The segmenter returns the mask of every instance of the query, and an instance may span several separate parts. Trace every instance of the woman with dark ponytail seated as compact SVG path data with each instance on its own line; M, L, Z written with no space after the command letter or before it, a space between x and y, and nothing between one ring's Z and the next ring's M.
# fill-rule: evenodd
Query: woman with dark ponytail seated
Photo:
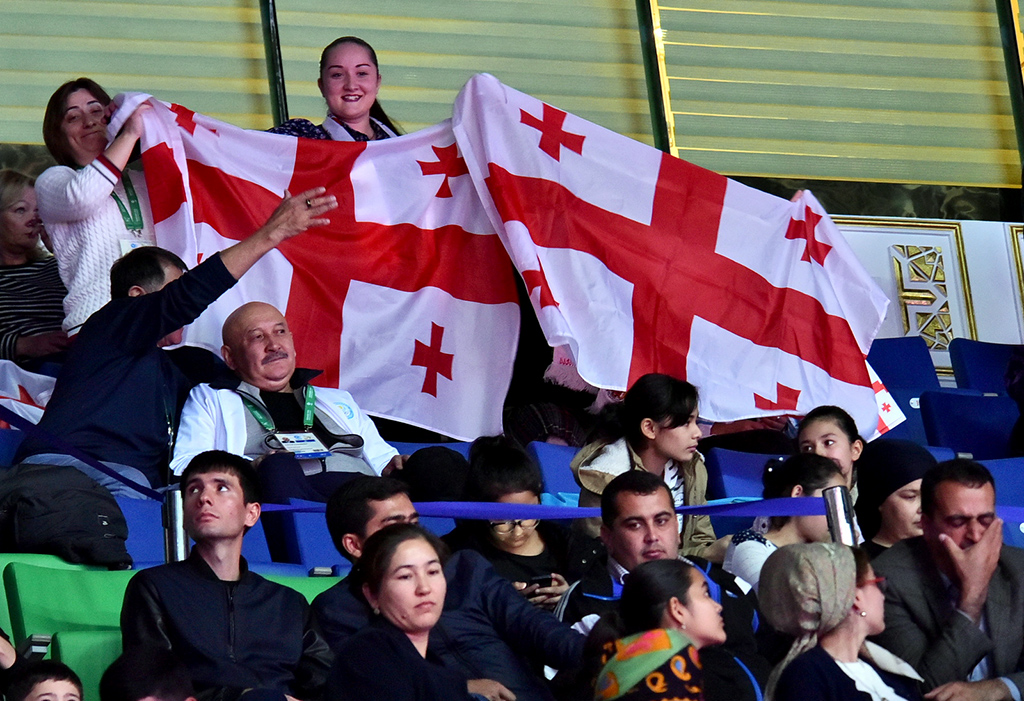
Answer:
M362 141L380 140L396 136L400 133L378 102L377 95L381 81L376 53L367 41L353 36L345 36L335 40L323 50L320 61L320 75L317 84L327 104L327 118L321 126L304 119L293 119L269 130L273 133L323 140Z
M630 470L643 470L663 478L671 493L676 507L706 504L707 474L703 459L696 450L701 431L697 424L698 394L695 386L665 374L647 374L637 379L620 404L610 405L603 411L596 433L597 439L585 446L573 459L571 468L581 489L579 506L584 507L600 506L600 495L613 478ZM721 563L725 545L715 554L715 537L709 516L680 516L682 554L700 556ZM600 518L577 520L575 527L591 537L597 537L600 531Z
M761 569L768 557L779 548L790 544L827 541L830 536L825 515L770 517L768 531L762 534L755 529L747 529L735 534L727 550L723 566L725 570L741 578L758 590ZM765 467L762 478L763 488L762 496L766 499L793 497L820 497L825 489L848 484L839 466L829 458L811 453L802 453L783 460L771 459Z
M598 661L603 667L597 677L593 699L659 700L663 699L704 700L703 672L698 650L723 643L726 638L721 606L711 597L707 580L699 570L682 560L657 560L641 564L631 572L624 585L618 610L604 615L592 631L587 642L591 661Z

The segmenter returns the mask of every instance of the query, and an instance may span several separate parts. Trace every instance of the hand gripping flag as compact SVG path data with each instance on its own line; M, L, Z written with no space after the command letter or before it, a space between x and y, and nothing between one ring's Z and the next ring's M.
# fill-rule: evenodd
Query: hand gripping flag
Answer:
M501 405L509 384L518 334L519 314L513 269L466 173L449 121L401 138L366 144L310 140L243 130L179 107L151 100L143 140L143 160L159 242L192 264L250 235L269 217L284 195L322 185L339 200L339 208L328 214L331 225L309 230L267 255L188 329L187 341L219 352L222 321L237 306L249 300L264 300L284 311L295 337L298 364L325 371L315 382L349 390L364 410L466 439L501 431Z
M455 102L455 136L481 200L524 280L549 344L570 346L583 379L600 388L623 389L643 373L664 372L689 380L701 389L701 415L715 421L778 414L803 414L822 403L845 407L869 436L879 427L879 411L865 355L884 318L888 300L860 264L819 203L806 191L794 203L768 195L599 127L501 84L490 75L471 78Z

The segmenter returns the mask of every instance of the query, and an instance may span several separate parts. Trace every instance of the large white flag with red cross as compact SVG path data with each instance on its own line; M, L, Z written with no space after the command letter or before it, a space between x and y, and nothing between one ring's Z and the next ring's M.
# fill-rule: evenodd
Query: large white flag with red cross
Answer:
M583 379L601 388L624 389L643 373L664 372L689 380L701 390L700 415L715 421L785 413L800 415L821 404L835 404L848 409L866 435L879 429L879 406L865 357L889 304L817 201L806 192L793 203L753 189L612 132L501 84L491 75L477 75L462 89L453 114L456 138L482 202L524 280L549 344L571 348Z
M294 334L298 364L325 371L314 383L349 390L364 410L466 439L501 431L501 405L509 384L518 335L519 311L513 271L503 247L479 202L447 122L401 138L367 144L309 140L244 130L153 99L143 140L143 164L150 190L158 241L193 264L251 234L266 220L284 195L323 185L339 202L328 226L309 230L266 256L188 329L187 342L219 351L222 320L237 306L249 300L269 301L284 312Z
M583 378L600 388L623 389L644 372L664 372L688 379L702 390L701 414L712 421L806 411L825 403L846 408L868 436L900 421L897 411L864 360L888 304L822 208L808 192L793 203L758 191L599 127L481 75L473 78L457 98L453 120L407 136L366 144L322 142L241 130L174 105L157 104L147 120L143 157L159 240L188 261L197 261L256 230L283 195L322 184L340 200L330 227L306 232L267 256L189 330L188 341L218 349L221 320L237 305L256 298L283 309L295 332L299 364L325 370L320 383L349 389L365 410L466 438L498 431L518 333L518 313L509 257L522 276L549 344L570 347Z

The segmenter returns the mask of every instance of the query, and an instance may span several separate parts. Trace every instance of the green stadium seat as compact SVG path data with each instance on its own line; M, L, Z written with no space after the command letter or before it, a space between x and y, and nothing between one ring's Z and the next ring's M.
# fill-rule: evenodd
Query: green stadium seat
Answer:
M106 669L122 652L122 644L121 631L117 630L82 630L57 632L51 647L52 659L63 662L76 672L82 681L83 689L83 699L94 701L99 700L99 686L102 675Z
M290 588L300 593L306 598L309 603L319 594L342 580L337 577L314 577L288 576L265 574L263 576L268 580Z
M89 571L56 569L17 562L13 562L4 569L3 576L11 615L12 639L20 641L30 634L54 634L58 632L76 631L119 630L121 606L128 581L134 576L135 571Z
M70 563L55 555L32 553L0 553L0 572L3 572L7 565L13 562L17 562L55 569L80 570L104 570L97 566L76 564ZM7 633L12 635L11 617L5 588L0 586L0 627Z

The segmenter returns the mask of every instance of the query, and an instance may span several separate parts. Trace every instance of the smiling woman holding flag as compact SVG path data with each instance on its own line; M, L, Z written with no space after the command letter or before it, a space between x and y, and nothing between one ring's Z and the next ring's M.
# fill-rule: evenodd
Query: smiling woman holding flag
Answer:
M51 238L61 277L69 292L64 300L64 330L73 335L90 315L110 300L109 271L114 262L130 249L156 243L145 180L141 172L123 172L143 130L142 115L148 106L140 106L123 121L123 128L108 142L108 129L114 109L110 97L100 85L86 77L63 83L51 97L44 112L43 133L46 146L58 164L41 173L36 183L39 213Z
M362 141L379 140L397 136L399 132L378 102L377 96L381 81L376 53L367 41L353 36L345 36L335 40L323 50L320 61L320 75L317 84L327 104L328 112L324 123L318 126L305 119L292 119L268 131L275 133L314 139L344 141Z

